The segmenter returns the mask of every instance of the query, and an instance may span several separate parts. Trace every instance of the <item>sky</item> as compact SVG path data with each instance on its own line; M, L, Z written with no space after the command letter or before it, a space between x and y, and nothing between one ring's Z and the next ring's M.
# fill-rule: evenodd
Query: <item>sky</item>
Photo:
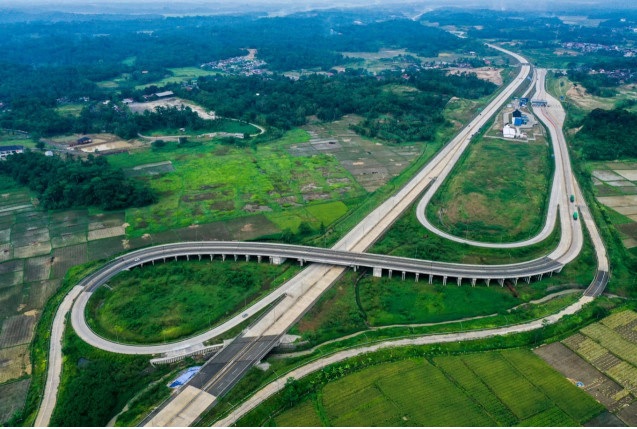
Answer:
M407 4L413 7L436 8L443 6L468 7L479 7L500 10L525 9L539 11L548 11L586 5L599 8L626 7L637 8L637 1L631 0L536 0L526 1L504 0L168 0L23 0L0 0L0 9L26 9L32 12L58 11L84 13L169 13L173 11L194 12L210 11L237 12L258 10L263 11L286 11L290 12L337 7L356 7L374 5Z

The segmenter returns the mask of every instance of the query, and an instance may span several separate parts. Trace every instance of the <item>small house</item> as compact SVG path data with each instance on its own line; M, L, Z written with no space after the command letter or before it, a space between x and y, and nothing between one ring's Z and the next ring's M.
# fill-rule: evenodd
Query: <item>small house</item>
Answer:
M18 145L13 145L9 146L0 146L0 159L5 160L7 156L14 154L19 154L24 152L24 146Z

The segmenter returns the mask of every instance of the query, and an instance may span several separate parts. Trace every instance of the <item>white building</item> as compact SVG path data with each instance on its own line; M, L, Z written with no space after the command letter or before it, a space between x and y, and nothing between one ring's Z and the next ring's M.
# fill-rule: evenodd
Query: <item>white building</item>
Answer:
M506 138L515 138L517 133L516 128L510 125L511 124L506 124L503 128L503 136Z
M9 155L23 153L24 151L24 147L20 145L14 145L12 146L0 146L0 159L5 159Z

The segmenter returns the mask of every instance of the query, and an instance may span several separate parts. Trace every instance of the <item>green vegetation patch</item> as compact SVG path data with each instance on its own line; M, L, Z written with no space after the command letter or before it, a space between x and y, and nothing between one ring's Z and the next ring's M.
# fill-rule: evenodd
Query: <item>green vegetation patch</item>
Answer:
M423 277L417 284L412 278L402 281L400 277L391 279L385 277L381 278L367 277L358 284L361 307L368 318L368 323L372 326L379 326L395 324L423 323L447 321L501 312L523 302L521 298L516 298L508 288L494 287L472 287L465 285L459 288L453 284L445 286L440 284L432 285L427 284L427 278ZM520 289L527 288L520 285Z
M133 356L110 353L92 347L83 342L72 330L67 328L64 340L63 353L65 357L59 393L56 407L51 418L51 426L105 426L112 417L123 408L136 392L148 385L152 380L170 371L170 366L154 367L149 364L149 356Z
M295 233L301 222L309 222L317 229L322 222L326 227L347 212L347 206L337 201L365 195L365 190L352 179L350 173L334 158L324 154L296 157L288 153L287 149L290 141L308 139L305 132L293 131L278 141L252 149L207 142L195 146L185 147L176 143L168 143L160 149L111 156L112 164L129 170L137 166L171 161L174 171L159 175L147 176L140 178L161 197L157 203L145 208L127 210L128 234L134 236L220 220L262 212L281 230L289 229ZM335 179L348 179L349 185L346 189ZM315 203L307 209L299 205L307 202ZM321 202L332 203L325 206ZM273 231L263 231L267 234Z
M427 207L427 217L437 227L454 235L480 241L499 242L518 241L529 237L541 229L544 223L545 208L550 192L550 175L552 168L549 162L548 146L542 144L529 142L525 143L485 139L472 145Z
M604 407L561 376L528 350L514 350L486 352L456 356L439 356L431 359L413 358L375 365L327 383L310 400L306 400L271 419L269 423L297 426L309 423L338 426L506 426L544 423L553 426L566 426L582 424L600 412Z
M288 265L279 266L252 262L209 261L179 261L138 268L118 275L94 293L87 308L89 324L101 335L114 340L133 343L155 343L174 340L188 336L213 326L237 312L263 293L291 277L297 270Z

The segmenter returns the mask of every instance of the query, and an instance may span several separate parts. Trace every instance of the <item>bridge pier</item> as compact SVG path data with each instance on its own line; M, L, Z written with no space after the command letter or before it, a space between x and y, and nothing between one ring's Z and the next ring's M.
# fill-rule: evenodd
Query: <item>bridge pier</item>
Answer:
M392 270L390 270L392 269L388 270L388 274L390 279L392 278Z
M258 255L257 258L258 263L261 263L262 257L261 255Z
M155 265L155 260L154 259L151 261L153 266Z
M250 255L246 254L245 256L246 260L246 262L249 262L250 258Z
M517 287L518 278L515 278L513 282L515 287L516 285Z
M305 266L304 265L304 260L302 258L298 259L299 262L301 267Z
M178 257L177 256L174 257L175 259L176 262L178 259Z
M443 276L443 286L446 286L447 282L447 276Z
M373 267L373 277L382 277L382 268L380 267Z
M222 261L225 261L226 257L226 255L224 254L220 255L222 256Z
M189 260L189 255L186 255L187 259L188 262Z
M457 286L461 286L462 281L462 277L458 277L457 280Z
M406 274L403 270L402 275L402 280L406 280L405 279Z
M531 278L530 276L526 277L523 279L528 283L526 284L530 284Z
M497 280L501 287L503 287L504 283L504 279L499 279Z
M419 273L415 273L415 282L418 282L419 280Z
M238 255L236 254L232 255L234 256L234 260L237 261L238 257Z
M198 258L200 262L201 261L202 255L200 254L198 254Z
M542 280L543 274L539 274L538 277L538 281Z
M485 282L488 288L490 285L490 283L491 279L487 278L489 279L485 279Z
M357 270L357 266L355 265L353 265L351 266L354 272L358 271Z
M554 271L559 274L561 271L563 267L560 267L556 270Z
M472 278L471 283L472 287L475 287L476 285L477 280L476 278Z
M210 259L212 262L214 258L214 254L210 254L209 257L210 255Z
M429 284L432 284L433 280L433 274L429 274Z

